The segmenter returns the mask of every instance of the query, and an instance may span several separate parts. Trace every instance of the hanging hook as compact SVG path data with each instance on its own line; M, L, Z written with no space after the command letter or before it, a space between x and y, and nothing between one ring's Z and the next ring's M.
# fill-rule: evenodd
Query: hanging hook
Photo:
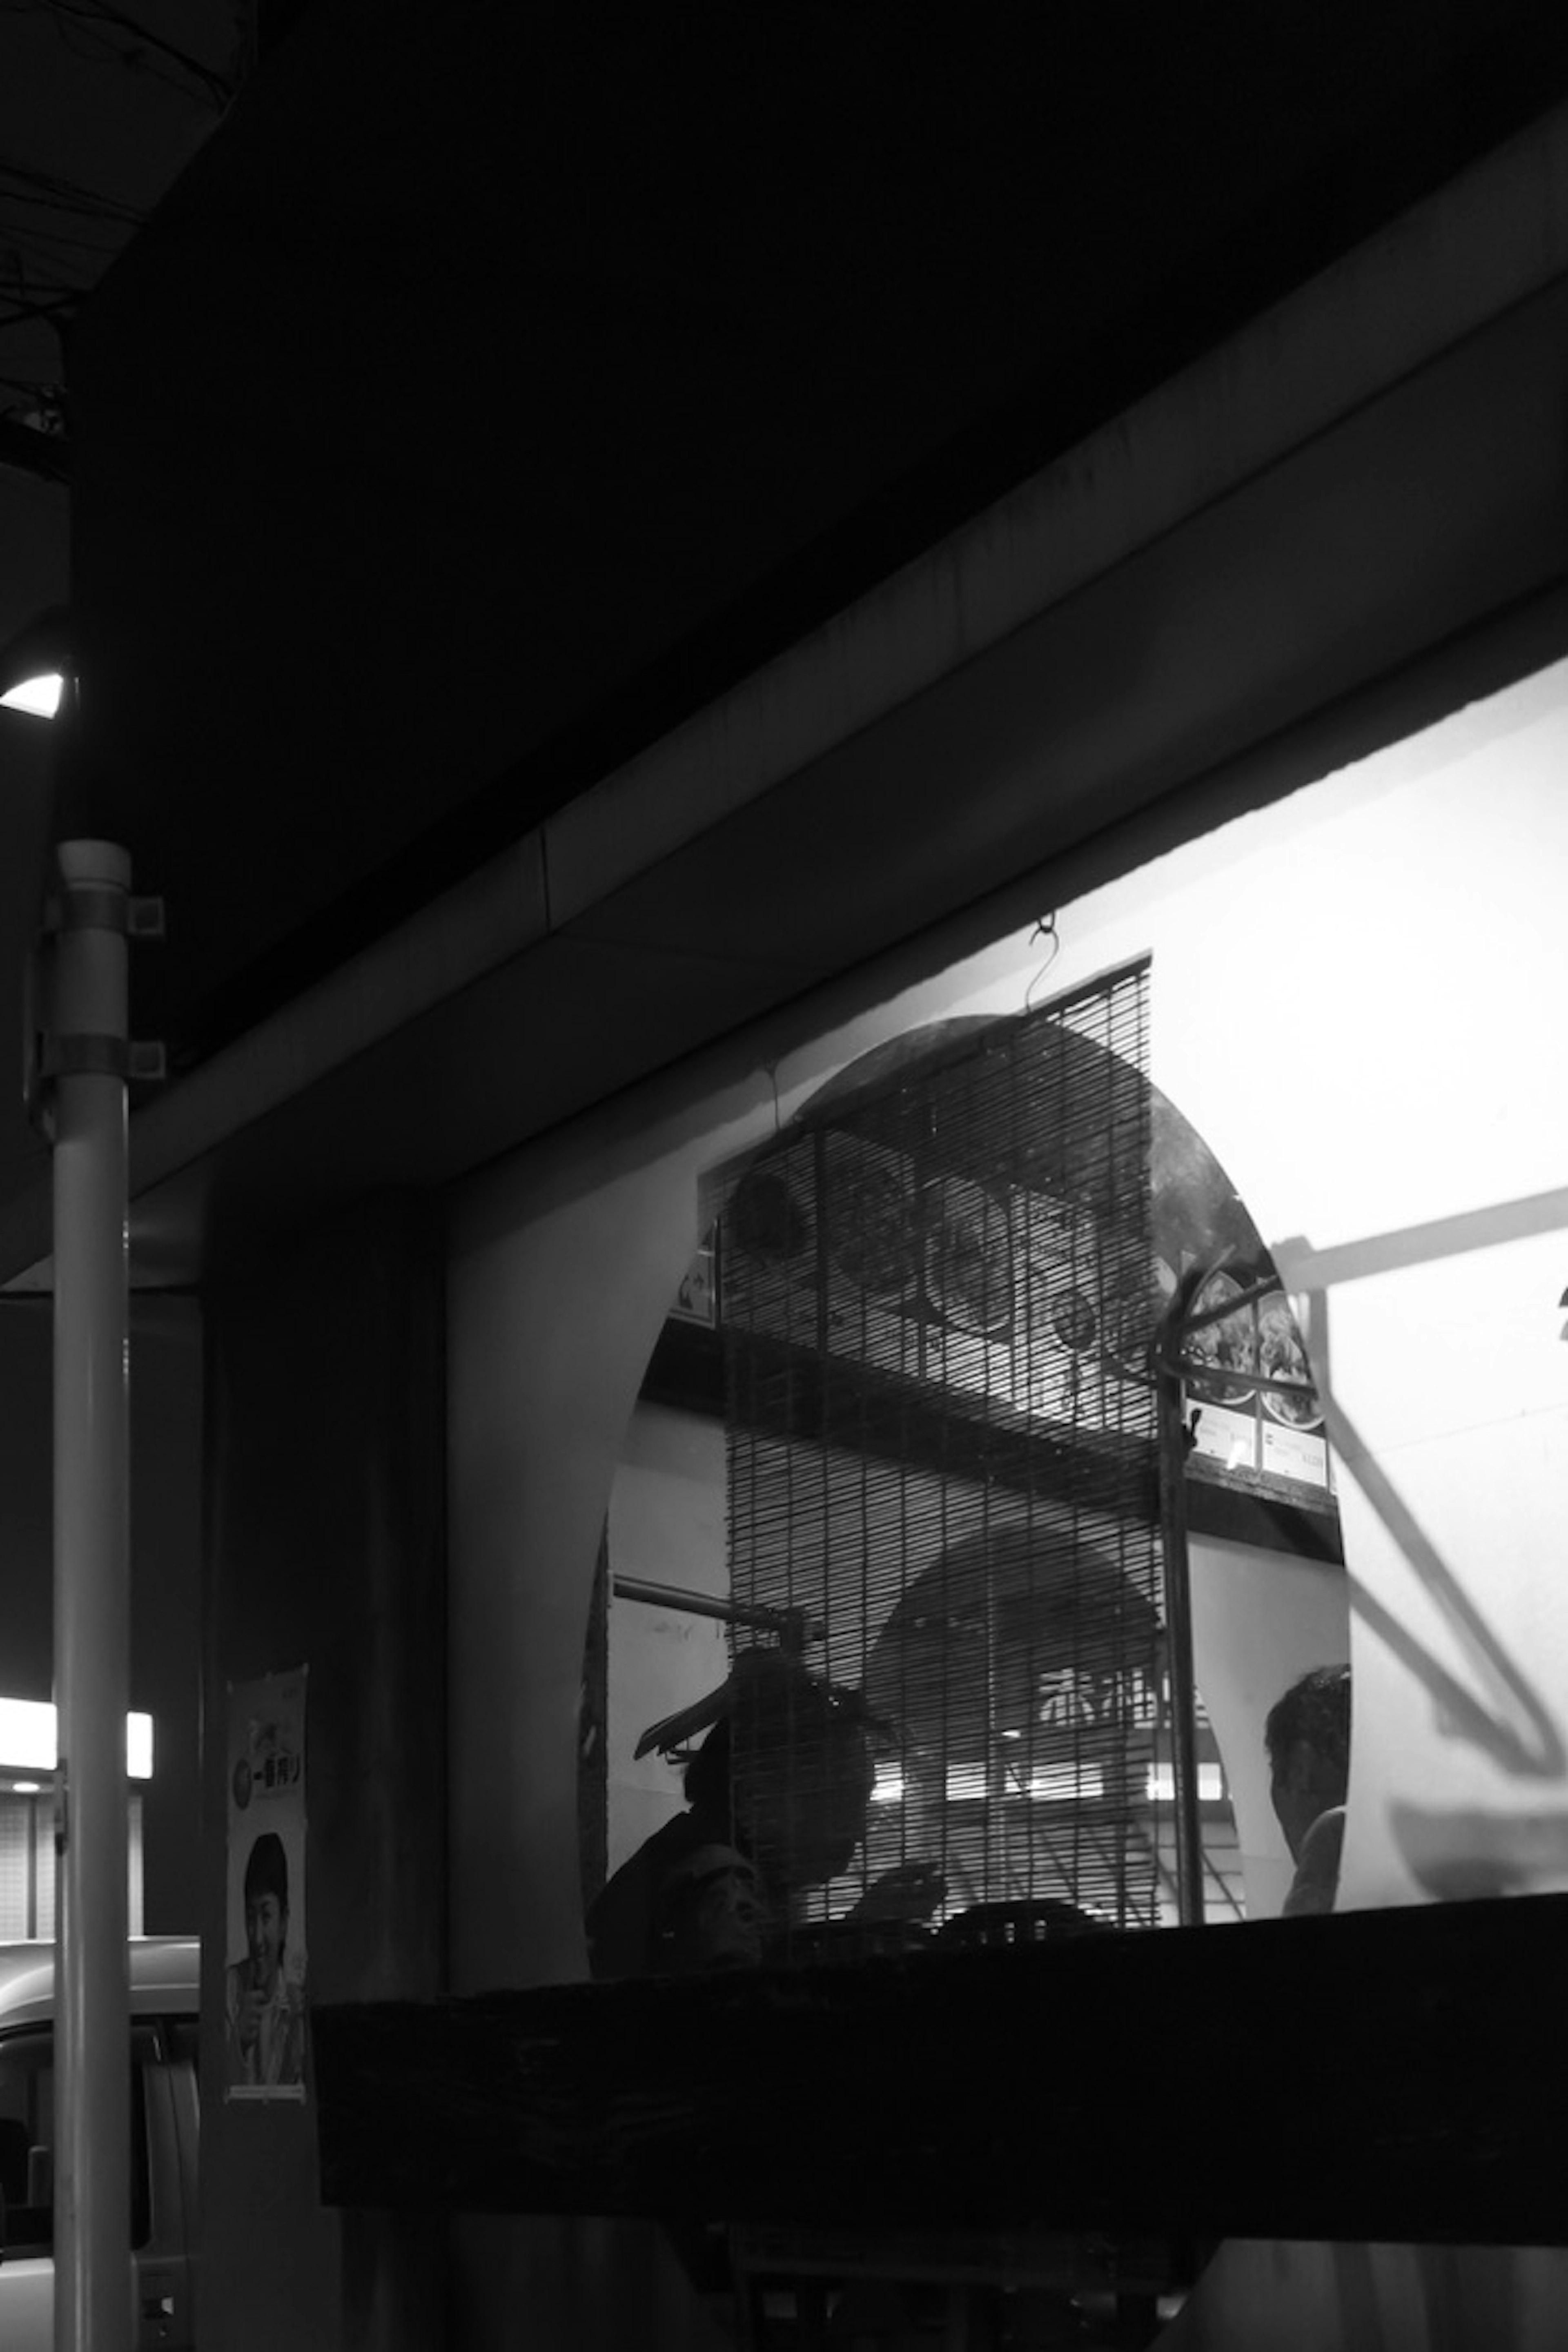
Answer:
M1034 992L1056 961L1061 943L1057 929L1057 913L1055 909L1037 919L1030 935L1029 945L1039 940L1048 943L1048 951L1044 961L1030 981L1025 992L1024 1009L1026 1013L1031 1010Z

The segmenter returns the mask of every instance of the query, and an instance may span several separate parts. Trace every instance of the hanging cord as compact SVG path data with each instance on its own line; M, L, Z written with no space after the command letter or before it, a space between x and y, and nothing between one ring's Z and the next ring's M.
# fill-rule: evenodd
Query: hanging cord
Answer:
M1060 950L1061 942L1057 930L1057 913L1055 909L1037 919L1029 940L1031 945L1039 940L1047 942L1048 950L1044 961L1034 974L1026 990L1023 1008L1026 1013L1031 1011L1034 992L1054 964Z

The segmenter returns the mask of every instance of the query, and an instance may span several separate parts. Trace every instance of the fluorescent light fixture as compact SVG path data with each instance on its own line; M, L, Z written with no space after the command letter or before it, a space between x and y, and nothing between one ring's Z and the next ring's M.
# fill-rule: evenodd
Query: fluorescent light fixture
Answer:
M946 1774L945 1792L948 1801L984 1800L988 1792L986 1766L983 1763L949 1765Z
M57 714L64 688L64 676L57 671L45 671L18 681L0 695L0 706L41 718L52 718Z
M0 1697L0 1766L53 1772L58 1760L56 1709L52 1704ZM132 1779L151 1780L153 1770L153 1728L151 1715L134 1712L127 1717L127 1769Z
M871 1801L875 1803L890 1803L901 1801L905 1794L906 1785L902 1774L896 1769L885 1771L879 1768L871 1796Z
M43 1784L33 1780L16 1780L12 1784L13 1793L28 1795L41 1792Z

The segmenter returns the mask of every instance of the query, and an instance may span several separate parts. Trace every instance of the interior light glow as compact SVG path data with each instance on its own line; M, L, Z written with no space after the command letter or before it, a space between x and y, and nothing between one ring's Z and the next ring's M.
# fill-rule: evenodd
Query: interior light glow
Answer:
M58 1761L56 1711L51 1703L0 1698L0 1767L52 1772ZM153 1727L151 1715L132 1712L127 1718L127 1768L130 1778L150 1780L153 1772Z
M946 1775L945 1793L948 1801L963 1801L982 1800L987 1796L987 1772L984 1763L949 1765Z
M1147 1782L1147 1796L1152 1802L1172 1802L1174 1799L1174 1772L1172 1764L1163 1763L1150 1768ZM1220 1801L1226 1795L1223 1769L1218 1763L1205 1762L1198 1765L1198 1794L1200 1801Z
M1070 1801L1085 1798L1100 1798L1104 1792L1103 1770L1099 1765L1074 1766L1068 1765L1040 1768L1031 1774L1026 1791L1030 1799L1038 1801Z
M42 1783L30 1780L16 1780L12 1784L13 1793L28 1795L41 1792Z
M905 1794L906 1785L903 1776L895 1769L887 1771L879 1768L870 1800L876 1803L889 1803L901 1801Z
M55 1710L52 1704L0 1698L0 1759L13 1765L52 1771L57 1761Z
M0 696L0 706L38 717L52 718L57 714L63 691L64 679L58 672L45 672L19 681Z

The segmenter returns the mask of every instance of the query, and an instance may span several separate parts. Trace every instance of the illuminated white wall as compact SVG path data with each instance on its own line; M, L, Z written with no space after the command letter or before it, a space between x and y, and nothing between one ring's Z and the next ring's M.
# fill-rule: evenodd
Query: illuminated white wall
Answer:
M1144 950L1153 953L1152 1074L1221 1158L1289 1278L1299 1234L1316 1248L1544 1191L1563 1179L1568 1108L1552 1079L1566 971L1562 902L1568 864L1568 673L1561 667L1059 911L1060 950L1040 981L1041 949L1016 934L989 954L907 990L778 1069L741 1076L713 1101L628 1123L602 1118L521 1156L468 1187L456 1211L452 1280L455 1662L492 1704L459 1707L459 1721L486 1726L483 1759L456 1755L457 1952L480 1969L550 1976L578 1971L573 1717L588 1587L606 1501L649 1349L696 1239L699 1174L770 1133L833 1069L880 1039L956 1010L1012 1010ZM1532 1660L1530 1695L1521 1700L1486 1646L1464 1648L1348 1476L1341 1482L1353 1593L1416 1632L1492 1723L1514 1710L1516 1741L1547 1769L1521 1777L1457 1733L1427 1685L1359 1613L1352 1638L1358 1700L1344 1900L1384 1903L1420 1894L1389 1825L1415 1791L1481 1812L1510 1804L1547 1823L1568 1791L1560 1762L1568 1649L1550 1553L1563 1461L1568 1359L1555 1307L1568 1272L1559 1243L1538 1243L1348 1287L1331 1298L1334 1390L1395 1470L1505 1661ZM506 1857L511 1895L465 1905L463 1845ZM1506 1297L1485 1270L1507 1264Z
M1568 1111L1560 1079L1568 856L1568 677L1562 667L1059 911L1060 949L1036 997L1152 951L1152 1076L1216 1151L1289 1280L1313 1250L1549 1191L1568 1174ZM904 991L776 1071L729 1074L706 1102L604 1114L476 1180L455 1204L451 1282L453 1969L458 1991L581 1974L574 1719L586 1610L601 1525L648 1353L696 1237L699 1174L770 1133L831 1070L879 1040L960 1009L1020 1010L1042 951L1016 934L988 955ZM1341 1480L1352 1598L1356 1725L1342 1902L1418 1900L1405 1817L1424 1808L1451 1846L1521 1854L1528 1884L1560 1884L1557 1827L1567 1806L1568 1629L1556 1538L1568 1474L1568 1355L1556 1301L1568 1280L1568 1239L1560 1234L1339 1288L1331 1295L1331 1379L1369 1465L1410 1507L1421 1539L1392 1538L1352 1475ZM1404 2250L1226 2248L1178 2331L1190 2346L1374 2341L1344 2320L1351 2272L1360 2311L1372 2293L1394 2343L1420 2345L1441 2262ZM1439 2300L1468 2295L1499 2347L1561 2341L1568 2293L1557 2257L1450 2256ZM538 2252L533 2226L513 2233L518 2289ZM1257 1860L1284 1865L1255 1804ZM1546 2333L1513 2324L1527 2305Z
M1568 1114L1558 1045L1568 993L1568 667L1562 666L1153 866L1067 914L1056 985L1147 944L1154 950L1152 1073L1226 1166L1292 1288L1314 1252L1511 1203L1568 1183ZM1568 1481L1568 1351L1558 1301L1568 1277L1568 1238L1561 1230L1340 1286L1328 1294L1329 1381L1341 1411L1342 1510L1352 1593L1355 1735L1342 1904L1380 1904L1452 1893L1568 1886L1568 1598L1561 1578L1560 1498Z
M606 1733L608 1765L608 1870L612 1872L684 1803L679 1772L658 1753L635 1758L637 1741L648 1726L706 1696L726 1678L729 1664L724 1625L719 1621L665 1604L619 1597L612 1590L609 1603ZM633 1414L612 1490L608 1535L611 1572L727 1600L731 1587L726 1549L725 1433L719 1423L644 1403Z
M1224 1760L1237 1839L1249 1919L1279 1916L1291 1882L1293 1864L1272 1807L1264 1728L1269 1708L1300 1675L1321 1665L1342 1663L1350 1656L1351 1633L1345 1575L1335 1566L1237 1543L1194 1537L1190 1543L1194 1676Z

